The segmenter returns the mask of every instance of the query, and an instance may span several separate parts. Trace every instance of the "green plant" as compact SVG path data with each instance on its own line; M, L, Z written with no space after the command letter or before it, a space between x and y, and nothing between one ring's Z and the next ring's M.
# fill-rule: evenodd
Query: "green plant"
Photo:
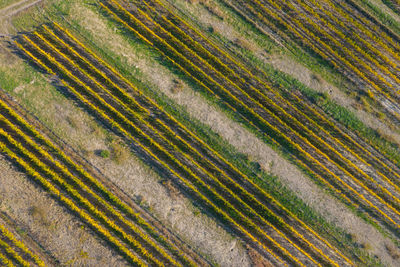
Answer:
M103 158L109 158L110 156L110 151L106 150L101 150L100 152L100 156Z

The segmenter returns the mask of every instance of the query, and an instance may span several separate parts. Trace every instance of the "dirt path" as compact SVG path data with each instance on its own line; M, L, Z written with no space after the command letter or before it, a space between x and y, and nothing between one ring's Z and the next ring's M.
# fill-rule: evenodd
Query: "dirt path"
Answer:
M4 14L3 12L3 18L6 18L11 17L37 4L43 1L44 0L37 0L31 3L28 3L25 5L17 9L12 11L9 13ZM23 2L30 2L27 0L25 1L20 1Z
M8 11L14 8L15 7L16 7L32 0L23 0L18 2L17 2L5 7L1 9L0 10L0 16L2 16Z
M44 0L34 0L36 1L28 0L23 0L18 2L17 2L6 7L2 9L0 9L0 37L2 37L7 36L9 32L8 30L11 25L11 23L10 18L11 18L21 12L38 4L42 2Z

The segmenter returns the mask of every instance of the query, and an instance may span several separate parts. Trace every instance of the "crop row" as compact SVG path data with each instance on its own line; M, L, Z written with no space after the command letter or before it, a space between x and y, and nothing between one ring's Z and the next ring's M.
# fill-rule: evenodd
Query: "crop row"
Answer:
M297 40L305 46L313 50L334 67L340 71L354 82L362 87L373 88L372 91L369 89L368 94L372 95L383 107L391 115L398 119L400 118L399 111L396 109L386 107L388 100L392 108L395 104L397 95L392 83L387 83L387 77L383 78L380 71L377 72L367 64L362 61L357 61L357 55L353 51L341 46L339 42L334 38L330 38L327 42L325 38L320 38L321 34L314 34L312 29L308 29L302 19L313 24L312 20L304 14L299 15L302 20L296 18L290 19L290 17L282 18L272 9L281 6L276 4L274 8L266 7L259 1L257 3L262 7L255 7L246 2L245 4L239 6L245 7L244 11L241 9L243 13L251 12L244 15L251 23L255 24L255 20L249 18L253 16L258 18L264 26L277 29L282 28L286 29L285 31L281 30L275 30L275 32L289 42L291 42L287 34L292 35L293 39ZM349 54L353 60L348 61L347 54L337 53L343 50ZM230 1L225 1L238 10L239 3L232 4ZM331 48L331 45L339 48L336 50ZM390 73L391 77L396 77L394 74ZM300 26L293 25L297 23L302 25ZM365 69L367 74L360 70ZM275 20L275 24L270 22ZM388 88L393 88L390 90L385 90ZM323 31L325 35L328 32ZM331 43L328 42L330 39Z
M166 21L170 23L172 23L168 21L168 20ZM164 17L163 19L165 19ZM209 65L208 67L210 67ZM218 60L217 59L217 61L218 61ZM232 72L232 71L231 70L231 72Z
M187 187L197 194L200 199L216 213L264 248L274 254L264 243L270 244L273 248L286 257L290 257L290 252L277 243L263 230L252 221L256 220L263 224L263 228L275 230L287 244L292 244L291 252L295 248L301 251L300 245L304 246L304 241L300 242L296 239L288 238L274 226L257 213L251 206L268 210L250 194L246 194L246 190L229 178L226 173L204 156L199 153L186 141L182 138L173 138L176 133L167 125L177 120L167 116L166 124L156 119L156 125L142 119L143 114L135 112L138 103L143 103L143 99L139 101L127 96L115 82L115 78L106 78L102 75L100 70L91 63L92 59L84 59L63 41L56 37L45 27L47 32L46 37L39 33L34 34L40 42L41 49L35 48L36 52L45 58L52 68L57 69L58 75L68 78L66 85L74 95L99 115L103 120L108 122L115 129L131 140L166 169L177 177ZM232 185L244 195L242 199L222 183ZM226 180L214 175L212 171L219 171ZM46 66L49 72L56 72ZM223 211L219 206L227 210L229 214ZM291 230L289 224L283 227ZM169 133L170 140L164 135ZM112 86L107 86L101 83L107 83ZM247 231L244 227L251 230L251 233ZM308 247L314 247L309 242ZM282 220L280 227L285 224ZM43 48L50 52L50 56ZM210 186L202 180L208 181ZM108 96L103 96L105 91ZM196 139L191 133L191 138ZM243 210L243 206L248 208Z
M329 124L331 129L333 127L336 132L338 132L338 129L334 127L334 124L330 122L325 118L308 105L303 105L302 108L296 108L275 91L264 83L260 85L263 85L270 92L274 94L273 96L278 98L284 104L278 106L287 106L295 109L295 114L299 114L297 119L301 120L301 118L306 118L309 120L302 122L305 124L312 123L319 131L323 131L325 134L329 135L325 129L321 127L313 120L308 118L309 117L302 112L303 107L305 107L313 113L313 116L318 116L318 120L323 119L324 123ZM221 72L228 73L235 75L235 72L230 69L224 64L219 61L219 59L210 54L208 50L203 49L201 52L207 53L206 58L212 57L213 63L217 62L221 64L224 68ZM341 135L345 138L347 142L350 141L351 146L355 145L361 150L369 156L371 156L370 152L366 150L356 142L350 138L344 133L339 131L340 135ZM256 91L259 96L260 94L262 98L267 101L271 104L271 100L268 99L263 95L264 94L251 85L251 89ZM354 156L358 158L359 149L357 152L357 153L348 148L349 145L341 144L349 152ZM241 82L239 77L235 76L233 79L229 77L233 82L237 83ZM334 143L342 142L332 135L329 137L334 139ZM185 42L189 40L190 36L185 35L182 39L186 41ZM172 25L172 23L164 17L162 19L168 23ZM382 164L375 156L371 162L377 161ZM195 44L196 48L202 49L199 43ZM366 163L363 159L359 158L360 161L365 164L372 164L370 163ZM180 29L175 27L179 32L179 34L184 34ZM386 171L392 172L390 168L386 166ZM291 116L291 115L285 114L285 116ZM379 167L379 165L375 165L374 167ZM295 102L298 100L298 96L297 99L293 101ZM280 111L285 112L281 108ZM399 178L398 174L394 173ZM250 77L254 79L254 76ZM316 138L315 136L312 137Z
M173 126L168 127L166 124L158 119L162 125L164 130L172 133L172 127L176 129L179 128L186 132L189 136L188 140L192 140L198 141L199 145L203 146L210 151L222 161L229 169L233 170L239 174L239 175L244 176L240 171L227 161L219 155L217 151L214 150L200 139L183 125L178 121L167 113L164 113L161 107L156 103L147 97L146 100L151 106L158 108L157 112L162 112L166 117L167 121L172 122ZM95 58L110 69L125 82L131 87L135 89L135 93L141 95L141 92L136 88L128 81L121 76L110 66L95 55L89 50L85 47L85 51ZM246 180L264 194L262 196L274 203L278 206L278 209L282 209L293 217L297 219L297 218L267 194L257 187L258 186L248 179ZM176 133L174 133L176 137L184 143L188 147L193 149L183 137ZM75 39L71 35L66 32L71 39L72 37L74 41L78 43L84 48L84 45ZM226 177L226 172L222 174ZM213 164L209 160L208 163ZM288 224L287 228L291 228ZM296 222L301 222L300 220ZM217 168L216 166L213 167Z
M22 241L18 240L4 225L0 224L0 246L5 250L6 254L10 256L15 260L17 264L20 264L24 266L30 266L30 261L41 267L45 266L44 262L36 255L29 250ZM7 261L3 263L7 265ZM9 261L11 265L11 258Z
M356 149L361 149L363 153L370 155L374 159L368 164L372 164L375 161L381 162L382 161L376 158L376 157L371 155L371 152L367 151L356 142L350 138L349 137L348 135L344 133L339 130L340 135L342 135L346 140L346 142L349 142L352 146L354 145L358 148ZM318 117L318 120L323 118L324 125L327 121L329 126L329 127L336 131L338 130L338 128L334 126L334 124L330 122L313 109L308 106L303 106L305 107L314 114L311 115L315 116L314 115ZM362 159L358 157L357 153L354 152L347 147L347 149L345 145L341 144L343 146L351 153L361 161L364 163L366 162ZM393 173L391 169L385 164L383 165L388 172ZM340 142L337 138L333 137L334 141L340 143ZM296 113L298 112L303 116L304 114L299 110L297 110ZM311 120L310 122L314 124L317 127L316 123ZM399 177L397 173L395 171L394 174L398 177ZM379 164L374 166L375 167L379 168ZM390 183L390 182L386 177L385 179ZM300 100L296 95L297 100ZM324 131L321 127L320 130Z
M383 98L395 103L398 96L396 93L398 84L397 71L398 61L396 57L396 52L385 45L386 49L376 49L375 46L379 44L393 44L394 42L375 41L380 40L390 41L389 37L383 33L386 38L381 38L380 35L373 35L356 20L352 20L348 23L353 22L352 29L357 29L358 33L347 31L346 32L339 21L346 21L349 17L342 8L342 15L346 14L343 18L335 19L339 14L332 15L328 7L336 6L337 11L341 6L330 2L324 5L319 13L315 11L313 3L306 4L302 2L299 4L304 8L304 12L299 7L295 6L289 1L278 2L274 1L255 1L255 9L260 10L262 15L272 18L283 28L290 34L330 62L341 71L352 73L353 77L361 78L368 86L372 86L374 93L379 95L378 99ZM396 58L388 59L381 51L385 53L389 53ZM296 17L288 16L288 11L297 13ZM377 56L379 60L373 58L372 51ZM363 41L370 36L374 40ZM320 17L322 11L325 18ZM395 112L394 116L399 116ZM360 46L364 43L364 47Z
M278 118L275 114L263 106L259 101L249 96L247 92L235 84L229 78L224 80L223 74L202 59L181 41L177 40L179 36L175 37L149 18L150 17L138 8L137 14L138 18L125 10L125 17L129 18L132 25L129 25L117 16L119 10L124 10L120 5L117 5L117 9L113 14L119 21L129 27L148 43L150 43L162 52L181 69L197 81L210 92L215 94L215 90L210 89L211 86L217 87L222 92L224 96L232 99L231 106L241 103L241 109L245 108L245 111L250 114L283 137L285 141L294 147L314 163L320 165L325 173L330 174L350 191L363 200L386 220L394 224L397 229L397 224L390 216L397 216L396 208L392 207L392 203L397 206L398 201L397 197L393 194L397 194L396 190L392 193L380 184L376 184L375 180L328 144L323 140L314 134L298 121L294 120L289 123L297 123L291 127L283 121L293 117L278 107L274 106L276 114L285 114L282 119ZM362 196L353 189L351 185L346 184L339 176L320 163L320 161L313 158L311 154L317 152L325 157L328 166L334 166L346 175L352 178L352 183L358 187L360 191L365 190L368 198L372 196L377 199L380 207L387 208L387 212L392 215L389 216L369 200ZM309 140L299 134L300 131L295 132L296 138L312 148L312 152L308 152L302 147L292 141L293 136L288 137L283 132L292 127L299 129L305 129L305 132L312 136ZM251 99L250 103L258 105L254 108L249 108L247 103L242 102L247 100L227 90L228 87L238 91L247 98ZM267 116L261 116L253 110L262 110L277 121L273 123L278 126L281 130L269 123ZM382 192L379 192L379 196L372 191L373 186L378 186ZM386 182L395 187L385 175L378 173ZM201 69L200 65L195 65L197 60L207 67L207 69ZM347 164L344 167L337 163L337 159ZM330 155L328 156L323 152L328 146ZM267 105L273 105L273 101L269 101ZM348 147L344 147L345 150L352 151ZM253 88L257 94L261 93ZM264 97L264 101L269 99ZM316 139L319 143L314 143ZM391 203L386 203L387 199ZM192 73L188 72L192 69ZM331 156L334 160L328 157ZM109 8L105 7L111 12Z
M367 163L374 166L374 168L380 169L384 172L388 172L388 176L394 175L398 178L400 177L398 173L392 171L393 168L396 169L395 164L392 162L384 163L385 160L379 159L379 153L375 153L375 155L371 155L375 152L368 151L361 145L347 134L340 130L335 125L335 124L326 119L326 118L317 112L312 107L305 105L302 106L313 113L308 116L316 116L318 121L322 120L324 124L328 126L333 133L332 136L339 134L344 140L348 147L351 147L358 152L353 153L350 149L350 152L365 164L364 160L360 159L357 155L361 152L361 155L365 155L364 159L368 159L370 157L371 161ZM380 149L376 147L368 140L363 139L363 142L367 143L375 149L378 150ZM245 8L251 9L250 5ZM381 150L380 153L386 155ZM264 16L260 18L265 19ZM300 107L300 114L302 114ZM300 100L296 95L295 97ZM336 137L336 143L338 140ZM305 99L300 99L303 101ZM297 101L295 99L294 103ZM392 167L387 166L391 165Z
M309 104L307 104L307 100L298 96L293 94L288 97L293 99L288 101L293 103L293 105L298 106L296 113L302 116L299 118L304 118L304 113L306 113L308 117L313 118L321 124L323 124L326 129L331 132L335 141L340 143L339 139L348 147L350 147L356 152L349 152L365 164L365 160L370 159L366 164L371 165L375 168L387 173L388 176L395 175L396 179L400 178L396 165L388 159L384 157L386 153L382 151L367 139L365 139L361 136L357 136L356 140L352 137L349 136L353 134L346 133L346 129L341 129L336 125L337 123L329 120L325 115L318 111ZM252 14L258 18L269 27L275 27L270 20L266 20L264 16L258 12L246 2L238 2L239 6L245 7L246 9L251 11ZM247 19L254 24L256 23L248 15L241 13ZM267 77L267 75L261 71L262 75L261 76ZM253 80L259 78L256 76L252 75ZM363 159L362 159L357 155L361 155ZM288 41L287 36L284 40ZM367 145L360 144L360 142L364 143ZM235 9L239 12L242 12L238 9ZM286 104L289 102L283 100ZM335 136L339 136L340 138L335 138ZM280 98L282 96L276 95ZM284 34L282 31L280 34Z
M321 127L313 120L309 120L305 123L311 123L319 130L323 132L328 135L328 136L334 140L334 143L339 143L343 147L355 157L360 160L363 164L372 165L368 163L364 160L365 159L360 158L357 153L344 144L338 139L331 135L329 135L325 129ZM385 175L381 174L380 174L383 179L394 187L398 190L398 189L397 185L393 184L390 179L388 179ZM282 106L275 105L281 112L284 113L285 117L292 117L291 115L286 113L281 107ZM301 115L298 117L303 118L307 118L303 112L302 113L300 109L296 109L296 114L297 114ZM274 103L270 99L266 98L263 96L265 100L269 101L269 105L270 104L274 105ZM278 95L274 94L276 95L273 96L280 97L280 100L286 101ZM318 138L318 136L313 134L313 138ZM400 177L397 173L395 173L396 177ZM372 162L374 162L376 159L373 158ZM237 82L237 80L233 80L233 82ZM257 89L253 87L252 89L257 90ZM258 94L262 94L258 91L257 92ZM271 88L267 88L270 89L271 91ZM290 107L293 108L293 106ZM389 171L391 171L390 168Z
M365 163L364 159L363 161L360 157L358 157L357 153L355 153L350 149L348 147L344 146L345 149L351 153L363 163ZM387 182L396 188L396 190L398 190L397 186L391 183L390 179L389 179L386 177L382 176L386 181ZM334 142L338 142L338 139L334 138L332 138L336 141ZM342 144L341 144L342 146L344 145ZM312 120L311 122L313 123ZM317 124L316 126L318 127ZM301 115L301 112L300 113ZM315 122L314 123L315 125Z
M349 14L349 7L344 4L344 8L339 8L334 2L330 1L326 1L326 4L328 4L332 11L331 12L319 6L320 5L313 0L313 4L315 4L326 14L334 20L337 24L346 29L350 31L353 30L357 31L357 39L363 43L365 43L365 39L361 38L360 35L364 35L368 37L370 41L374 42L377 45L392 57L396 60L400 60L398 53L400 49L399 44L395 41L383 31L378 29L374 24L370 27L363 16L353 18L351 15L355 13L353 12ZM376 50L376 47L371 48L376 54L380 54L381 52ZM346 21L339 21L337 14L338 15ZM355 25L357 27L351 27L351 25ZM371 44L366 43L367 46ZM398 69L397 65L394 67Z
M0 254L0 262L5 266L9 267L13 267L15 266L10 259L8 259L1 251Z
M237 223L223 211L212 203L206 198L182 175L178 173L166 163L166 158L170 159L175 164L179 167L175 167L177 168L181 167L187 176L194 177L196 182L200 183L202 186L216 194L211 188L203 183L197 175L191 169L184 165L168 151L160 145L139 128L130 121L128 120L114 108L110 106L107 102L99 98L99 95L86 85L84 84L75 77L67 70L59 65L60 68L67 74L71 75L79 85L83 87L88 92L92 94L99 103L93 104L87 99L73 86L66 83L64 84L80 101L84 103L101 117L101 119L112 125L113 128L117 130L136 144L145 152L153 158L165 168L177 177L181 179L186 186L193 190L195 194L199 195L201 199L211 206L227 220L245 233L247 232L242 226ZM126 130L117 121L121 121L137 132L132 134ZM113 112L111 116L107 115L103 110L97 107L97 105L110 112ZM236 216L244 217L239 211L232 209ZM140 140L135 137L138 133L142 135ZM256 239L249 233L250 238L256 241ZM231 208L228 202L223 203L228 207ZM252 224L249 220L244 219L247 223ZM142 143L143 141L148 141L144 146ZM147 147L153 145L152 150ZM266 251L270 249L265 247ZM260 228L259 232L263 232ZM265 234L268 239L270 237Z
M8 253L9 258L14 260L16 263L21 265L25 267L30 266L28 262L24 259L21 256L17 251L15 251L13 247L2 238L0 238L0 248L6 252L7 255Z
M171 160L170 164L174 164L176 169L181 169L186 175L194 178L196 182L202 185L207 190L222 200L224 205L228 208L246 224L252 227L263 236L272 241L272 239L240 212L219 196L217 192L204 183L199 177L195 170L183 164L186 160L180 160L168 150L162 146L147 133L147 129L143 130L129 120L114 107L107 103L107 101L101 98L98 93L84 83L57 61L50 60L66 74L70 76L73 80L85 89L84 93L88 92L96 99L91 99L92 101L97 100L94 105L79 92L70 85L68 87L78 98L93 110L97 111L98 114L111 125L137 144L146 152L149 154L176 176L180 178L183 182L204 199L211 206L215 209L231 222L246 233L248 232L242 228L243 227L230 218L227 214L217 207L207 199L186 179L180 174L170 167L166 161ZM112 114L110 116L97 106L101 107ZM104 86L97 84L102 90L106 90ZM118 104L122 104L120 100L113 98ZM257 240L253 236L249 234L250 238ZM84 70L80 69L81 72L87 75ZM134 136L140 135L139 139ZM75 68L77 65L71 63ZM162 139L166 142L166 137ZM87 76L92 80L94 78ZM161 134L157 133L160 138ZM199 166L194 163L197 168ZM258 242L263 246L263 243ZM124 129L127 127L128 131ZM280 244L274 243L278 246ZM140 117L136 118L140 120Z
M359 202L361 198L361 200L365 201L368 206L373 208L376 212L380 214L381 218L383 217L385 219L389 222L394 224L397 230L397 223L386 214L387 210L385 213L380 209L385 207L387 204L385 200L378 196L372 191L363 184L356 180L352 177L359 186L363 189L367 191L366 197L362 196L352 187L355 185L350 184L350 185L343 182L338 175L333 174L335 173L330 172L329 168L325 168L322 170L326 173L330 174L335 177L335 182L340 181L339 185L345 187L352 195L348 196L353 198L353 201ZM390 203L388 206L390 216L396 216L396 209L390 206ZM373 200L367 198L371 195L377 198L380 203L378 203L379 207L372 203L373 202L377 203ZM369 181L373 182L373 178L372 180L370 176L366 178L370 180ZM238 102L238 99L236 97L235 102ZM356 172L352 172L356 175L359 174ZM289 137L288 139L289 143L291 141ZM314 161L314 163L319 163L318 161ZM358 198L353 197L355 194ZM357 167L353 165L355 168L357 171ZM397 198L393 199L397 202ZM311 156L310 153L306 156ZM363 175L367 176L364 172ZM337 164L335 165L340 167ZM382 206L381 204L386 205ZM143 19L140 21L144 21ZM270 115L273 116L273 114ZM390 197L390 192L389 195Z
M360 24L353 20L353 25L352 29L358 29L360 32L351 31L346 25L351 25L349 20L346 24L342 21L339 21L339 19L327 9L323 8L319 3L312 1L308 3L297 1L298 5L302 7L307 12L309 17L314 18L313 22L317 25L326 25L326 30L332 33L333 38L344 40L348 43L351 49L355 49L357 53L366 58L392 79L398 84L399 80L396 76L398 73L399 68L395 60L399 59L398 55L391 49L386 46L386 50L382 47L377 48L370 43L374 40L372 39L367 39L366 37L374 36ZM380 51L384 51L392 54L395 58L390 59ZM340 10L329 1L327 1L331 8L336 8L336 10ZM316 11L315 7L318 7L321 12ZM379 43L374 42L375 45ZM385 44L382 41L381 44ZM368 50L368 53L364 52Z
M74 172L81 176L84 182L89 184L91 188L98 192L116 208L120 210L131 219L135 221L139 226L145 230L155 239L163 245L169 248L174 254L179 256L186 265L192 265L190 260L185 258L187 257L180 251L163 236L158 234L156 229L142 218L139 213L135 212L132 208L123 202L115 195L105 188L103 184L102 184L85 170L82 166L78 165L61 150L47 139L42 136L37 130L20 118L18 114L8 107L5 103L0 101L0 105L4 111L6 111L10 116L12 121L18 124L39 142L39 144L44 145L50 149L57 159L63 162L67 166L73 169Z
M198 168L202 168L201 167L197 165ZM170 129L169 131L171 131Z
M383 23L373 15L357 1L351 0L347 0L343 2L344 4L342 7L345 12L349 15L363 23L366 27L377 34L377 36L382 36L387 42L389 44L397 49L400 49L400 43L399 45L400 36L394 31ZM334 3L340 3L336 0L335 0Z
M376 90L381 93L390 100L392 99L388 93L383 90L385 86L392 87L390 83L369 65L365 62L357 59L357 54L345 46L341 46L340 42L320 29L319 27L312 22L310 18L303 14L299 14L302 20L294 18L292 19L285 13L283 13L281 6L271 1L272 10L270 6L266 7L259 1L255 1L266 14L271 15L293 34L312 49L330 62L340 70L340 67L344 67L348 69L374 88ZM283 14L282 17L278 15L274 9L280 10ZM326 37L329 41L324 41L322 37ZM305 20L308 23L304 23ZM339 49L340 46L343 49Z
M42 183L41 184L46 186L49 191L55 195L60 196L60 200L64 200L63 202L68 205L71 209L75 211L82 217L86 219L92 225L90 226L97 225L96 230L103 232L111 242L111 240L115 241L116 245L121 244L106 230L97 224L94 219L90 217L87 213L74 204L71 199L66 198L52 183L53 182L57 183L57 185L61 187L75 199L79 201L79 205L85 206L87 208L96 216L101 220L106 222L108 226L121 234L122 230L106 217L106 215L93 206L91 202L81 196L71 185L66 183L57 173L51 170L32 153L16 140L9 134L2 130L0 130L0 134L4 141L1 141L2 150L11 158L15 160L20 165L32 176ZM124 248L130 258L137 263L141 262L137 257ZM140 251L141 247L138 243L134 244L134 240L130 237L126 236L132 245L137 246ZM45 172L45 176L49 176L53 179L50 183L47 179L39 173L41 172ZM40 172L33 168L41 168ZM29 163L35 166L28 166L27 160Z
M186 265L194 265L183 253L161 235L128 206L121 201L82 168L75 163L49 141L32 128L2 102L0 103L10 118L0 115L1 123L7 125L8 132L1 130L3 149L5 153L23 167L35 178L69 207L78 214L91 226L133 262L143 265L143 261L132 253L129 249L134 249L140 256L155 265L164 265L158 258L178 266L182 264L177 261L176 257ZM14 125L17 121L28 133L28 134ZM39 144L48 145L49 150L43 149ZM49 151L56 154L58 156L50 155ZM61 188L66 194L60 193ZM39 143L34 142L35 138Z

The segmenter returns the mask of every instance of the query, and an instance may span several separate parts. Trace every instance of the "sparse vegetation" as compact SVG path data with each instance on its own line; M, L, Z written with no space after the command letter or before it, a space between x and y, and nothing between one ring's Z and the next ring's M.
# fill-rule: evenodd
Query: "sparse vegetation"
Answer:
M39 221L39 222L47 227L49 227L51 224L47 217L47 213L44 207L40 206L33 206L29 208L29 213L32 217L35 220Z
M119 164L122 164L126 162L130 154L126 147L121 144L120 142L114 141L111 144L111 150L112 160Z
M393 244L388 244L390 243L386 244L385 245L385 246L389 254L392 258L396 260L399 259L400 259L400 249L395 247Z
M184 84L182 80L178 79L174 79L173 82L173 84L171 90L174 93L178 93L182 91L184 87Z
M110 151L106 150L101 150L99 154L101 157L105 159L110 157Z

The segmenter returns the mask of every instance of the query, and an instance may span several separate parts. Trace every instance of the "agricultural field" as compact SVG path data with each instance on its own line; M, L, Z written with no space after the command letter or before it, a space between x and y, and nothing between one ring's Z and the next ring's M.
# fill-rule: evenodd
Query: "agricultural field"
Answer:
M400 266L400 2L386 0L234 0L29 0L21 1L5 0L0 5L0 266Z

